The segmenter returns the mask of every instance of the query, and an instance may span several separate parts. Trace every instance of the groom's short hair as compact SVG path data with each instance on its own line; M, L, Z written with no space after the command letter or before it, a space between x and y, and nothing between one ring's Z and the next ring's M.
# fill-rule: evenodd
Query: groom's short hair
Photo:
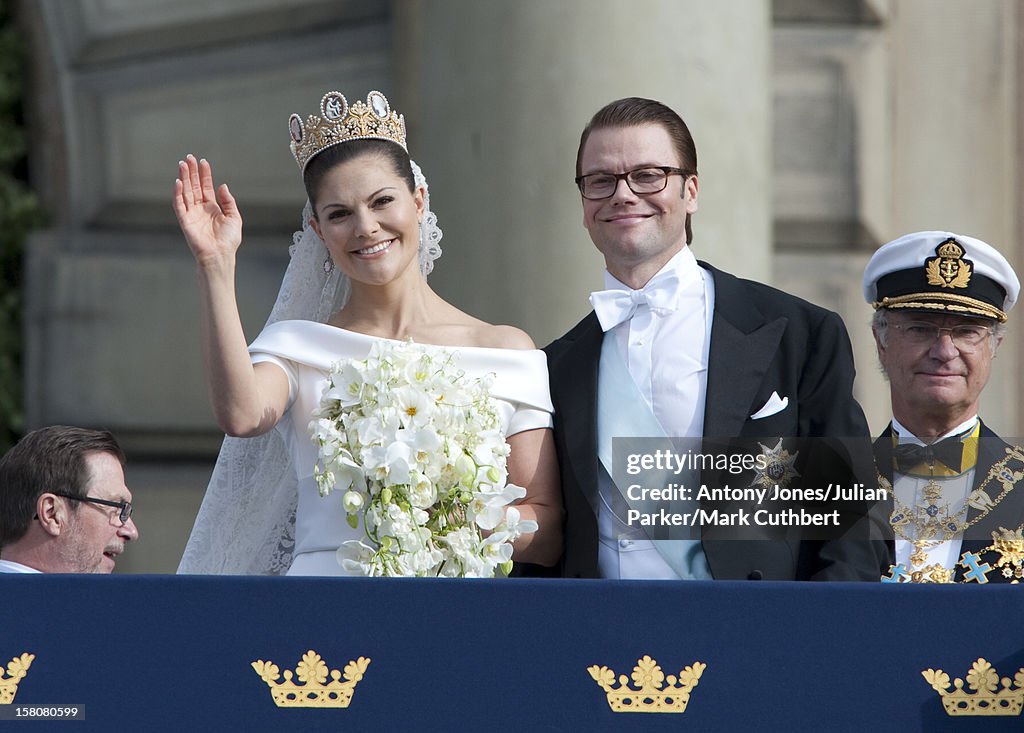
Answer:
M627 97L610 102L596 112L582 132L576 159L576 177L582 174L581 166L582 152L591 132L596 129L615 127L631 127L649 124L661 125L669 134L678 155L681 168L693 174L697 174L697 155L694 140L684 120L672 109L658 101L637 97Z

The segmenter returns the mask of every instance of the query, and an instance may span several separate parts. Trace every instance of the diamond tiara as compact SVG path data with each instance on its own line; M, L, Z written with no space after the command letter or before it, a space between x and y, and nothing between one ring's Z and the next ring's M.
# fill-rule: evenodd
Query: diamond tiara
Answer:
M305 170L306 165L316 155L331 146L356 139L380 139L394 142L407 151L404 116L392 110L387 99L381 92L374 90L367 93L366 102L356 101L350 106L345 96L337 91L329 91L322 97L320 105L320 116L310 114L304 122L298 114L293 113L289 118L290 148L301 170Z

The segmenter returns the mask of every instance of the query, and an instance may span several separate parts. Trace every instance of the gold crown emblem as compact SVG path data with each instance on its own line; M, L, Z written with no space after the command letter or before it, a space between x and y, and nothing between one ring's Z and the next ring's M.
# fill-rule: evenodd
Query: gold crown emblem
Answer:
M7 664L6 674L0 668L0 704L6 705L12 703L16 694L20 682L26 675L27 671L36 656L32 654L24 653L15 657Z
M949 238L936 247L936 257L926 261L925 269L928 285L958 289L967 287L972 274L972 267L970 261L961 259L966 251L954 238Z
M692 691L697 685L707 664L696 662L680 671L678 678L672 674L665 677L657 661L646 655L637 661L631 676L636 689L628 686L629 678L623 674L618 677L619 687L614 687L615 672L607 667L594 665L588 668L590 675L606 693L608 705L615 712L684 713Z
M404 116L392 110L385 96L380 91L369 91L365 102L357 101L350 106L344 95L336 91L330 91L323 96L320 105L321 116L310 115L304 123L299 114L294 113L289 117L290 148L299 166L303 171L310 159L328 147L351 140L360 139L379 139L392 141L407 150Z
M937 253L940 257L958 259L962 257L965 251L963 247L953 238L948 238L938 246Z
M1024 667L1018 670L1012 682L1009 678L1000 679L995 669L984 658L978 658L966 676L967 687L973 692L964 691L964 679L956 678L951 687L949 675L942 671L929 669L921 671L925 679L942 697L944 707L948 716L1004 716L1019 715L1024 705Z
M344 669L344 682L340 681L342 673L335 669L330 671L331 682L327 682L328 668L318 653L310 649L298 664L294 675L290 669L283 672L283 682L278 682L281 677L278 666L269 661L256 660L251 665L269 687L275 704L279 707L333 708L347 708L351 701L356 684L361 680L371 660L364 657L349 662ZM293 682L293 676L303 684Z

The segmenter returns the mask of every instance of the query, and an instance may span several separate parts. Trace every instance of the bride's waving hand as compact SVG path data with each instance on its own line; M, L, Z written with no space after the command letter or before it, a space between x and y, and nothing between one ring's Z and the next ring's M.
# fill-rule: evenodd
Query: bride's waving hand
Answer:
M190 154L185 161L180 161L173 199L173 207L184 236L199 265L207 264L209 260L233 257L241 242L242 232L242 219L235 201L226 184L221 184L219 188L214 187L212 170L209 162L204 159L198 161Z
M236 253L241 243L242 219L234 199L225 183L215 190L211 165L190 155L179 163L172 204L181 229L197 263L204 360L211 403L218 424L228 435L248 437L267 432L276 424L285 410L288 396L287 378L276 368L266 364L254 366L250 359L237 305L234 282Z

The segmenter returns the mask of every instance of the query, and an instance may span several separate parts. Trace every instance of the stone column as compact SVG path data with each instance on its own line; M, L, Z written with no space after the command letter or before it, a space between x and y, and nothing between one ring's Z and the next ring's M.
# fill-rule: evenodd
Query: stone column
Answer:
M587 293L602 286L603 262L583 228L580 201L572 179L580 132L594 112L608 101L625 96L645 96L663 101L683 115L697 143L701 209L694 219L694 254L724 269L763 280L770 278L770 6L757 0L722 3L681 3L670 0L635 0L626 4L600 0L481 2L473 0L420 0L395 3L395 82L408 119L411 151L430 179L432 203L445 233L442 257L431 280L437 290L459 306L485 320L522 326L541 345L560 335L588 311Z
M1017 182L1018 89L1016 59L1019 29L1017 4L1004 0L964 3L953 0L899 0L891 32L894 117L892 236L924 229L944 229L978 237L998 248L1024 279L1024 267L1019 236L1020 189ZM1010 313L1009 332L994 364L990 382L982 396L981 415L997 432L1009 436L1020 434L1019 334L1024 320L1021 309Z

